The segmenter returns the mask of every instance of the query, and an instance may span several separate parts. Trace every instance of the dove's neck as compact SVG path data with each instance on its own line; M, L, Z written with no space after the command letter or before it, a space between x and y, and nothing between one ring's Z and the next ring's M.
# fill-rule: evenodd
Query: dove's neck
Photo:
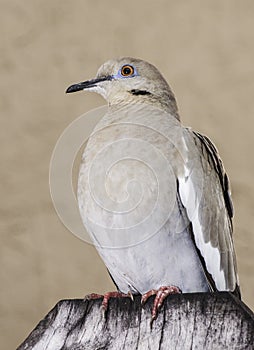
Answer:
M108 102L109 111L112 112L116 112L121 110L129 106L137 104L142 107L142 105L145 106L149 106L149 105L154 108L157 108L161 110L170 114L180 121L180 115L179 117L177 106L174 97L171 100L170 96L167 96L167 98L159 98L156 96L151 94L143 95L138 95L133 96L129 95L125 96L125 98L116 98L109 101Z

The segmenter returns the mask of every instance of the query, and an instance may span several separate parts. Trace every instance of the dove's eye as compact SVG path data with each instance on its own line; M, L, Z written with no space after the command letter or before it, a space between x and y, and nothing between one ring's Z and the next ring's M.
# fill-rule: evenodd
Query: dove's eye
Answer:
M128 77L133 75L134 73L134 68L130 65L124 65L121 69L121 75L124 77Z

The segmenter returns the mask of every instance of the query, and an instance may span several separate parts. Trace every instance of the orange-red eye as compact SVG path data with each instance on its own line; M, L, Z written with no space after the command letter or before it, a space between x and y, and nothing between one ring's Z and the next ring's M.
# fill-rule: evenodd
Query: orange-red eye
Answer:
M124 65L121 70L121 75L125 77L130 76L134 74L134 68L130 65Z

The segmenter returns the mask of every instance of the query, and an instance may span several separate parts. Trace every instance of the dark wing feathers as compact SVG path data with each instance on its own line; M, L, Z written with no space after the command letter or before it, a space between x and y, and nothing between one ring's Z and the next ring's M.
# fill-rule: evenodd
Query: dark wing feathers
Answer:
M208 157L208 160L212 163L214 168L218 175L223 192L226 208L227 208L230 219L232 219L234 215L233 204L231 198L231 194L228 176L225 172L223 165L216 148L209 138L207 136L199 134L198 132L192 131L195 136L199 139L201 144L205 149L207 153Z
M178 178L179 182L179 192L182 203L185 208L193 230L193 237L196 245L205 262L207 270L212 277L218 290L229 290L233 291L237 286L238 282L235 253L232 238L233 224L232 226L233 208L230 191L229 181L224 169L222 162L215 147L211 141L205 136L186 128L183 134L183 141L187 148L187 153L185 165L185 175Z

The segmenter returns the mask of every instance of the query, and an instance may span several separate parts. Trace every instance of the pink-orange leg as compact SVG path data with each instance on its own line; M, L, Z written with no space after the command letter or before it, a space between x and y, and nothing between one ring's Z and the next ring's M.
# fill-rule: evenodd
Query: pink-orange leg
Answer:
M102 305L101 303L101 308L103 316L105 316L105 314L108 308L109 299L112 298L127 297L132 299L133 301L133 297L131 293L125 294L120 292L114 291L112 292L108 292L103 295L99 294L93 293L90 294L85 297L85 300L89 300L94 299L103 298Z
M176 294L181 293L181 291L178 287L174 286L161 286L158 290L154 289L151 290L142 295L141 302L142 306L147 301L150 296L155 295L156 295L155 299L154 300L152 311L151 326L153 322L157 317L158 313L158 312L162 305L166 297L171 294Z

